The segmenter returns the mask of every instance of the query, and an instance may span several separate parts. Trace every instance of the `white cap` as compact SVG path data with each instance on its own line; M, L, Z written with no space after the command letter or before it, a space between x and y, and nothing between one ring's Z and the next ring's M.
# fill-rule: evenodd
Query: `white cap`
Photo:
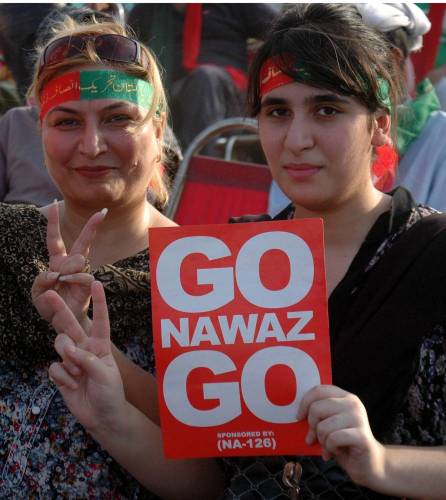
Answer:
M384 33L392 31L402 27L405 28L409 36L409 52L420 50L422 46L422 36L430 30L431 24L429 20L422 10L417 5L410 3L386 3L374 2L372 3L356 3L354 4L360 13L365 23L370 26Z

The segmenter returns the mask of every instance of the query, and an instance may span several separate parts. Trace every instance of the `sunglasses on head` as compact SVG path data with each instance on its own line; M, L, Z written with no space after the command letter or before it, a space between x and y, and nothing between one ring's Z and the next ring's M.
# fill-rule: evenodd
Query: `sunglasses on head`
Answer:
M85 51L87 42L91 42L96 53L100 59L114 62L127 63L137 63L145 67L145 56L138 41L116 34L104 34L95 36L89 35L76 35L63 37L55 40L46 47L41 57L39 72L40 73L44 67L53 65L62 62L66 59L77 57Z

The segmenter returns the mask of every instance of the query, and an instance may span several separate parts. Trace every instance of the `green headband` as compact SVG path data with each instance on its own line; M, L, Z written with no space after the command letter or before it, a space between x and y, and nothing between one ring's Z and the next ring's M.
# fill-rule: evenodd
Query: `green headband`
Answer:
M58 105L64 102L75 100L116 99L130 102L145 109L150 109L153 99L153 88L151 84L146 81L127 74L120 71L110 70L82 70L62 75L50 81L43 89L40 96L41 111L40 116L42 120L49 110Z
M385 79L380 77L379 79L378 77L378 99L380 103L384 108L388 109L389 112L391 112L392 106L389 90L389 82Z

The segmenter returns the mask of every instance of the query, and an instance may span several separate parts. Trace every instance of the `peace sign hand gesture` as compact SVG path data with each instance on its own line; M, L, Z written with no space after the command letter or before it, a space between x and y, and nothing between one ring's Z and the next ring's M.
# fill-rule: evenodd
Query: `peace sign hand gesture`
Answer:
M95 281L91 285L91 292L93 299L93 320L89 337L61 298L51 290L46 293L52 311L51 322L58 334L55 343L56 350L62 358L62 362L55 362L50 366L49 371L51 377L58 387L69 409L78 421L92 433L102 427L106 428L112 426L113 419L122 412L126 402L122 380L111 350L110 330L106 300L102 285Z
M49 271L40 273L36 278L31 289L33 303L44 320L50 321L53 311L44 294L49 290L55 290L62 297L77 319L85 328L89 322L87 315L90 300L90 287L94 277L89 273L88 264L88 254L98 226L107 213L105 209L94 214L90 218L75 241L68 254L60 232L58 203L54 203L49 207L47 216L48 220L47 229L47 244L49 256Z

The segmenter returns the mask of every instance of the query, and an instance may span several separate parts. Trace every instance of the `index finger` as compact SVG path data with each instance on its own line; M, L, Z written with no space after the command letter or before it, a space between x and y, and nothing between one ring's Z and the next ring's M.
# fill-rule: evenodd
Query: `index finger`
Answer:
M91 293L93 304L93 322L91 332L91 337L94 338L108 341L108 348L111 352L110 330L110 326L107 306L105 294L102 284L98 281L94 281L91 286Z
M92 215L85 225L77 238L73 244L70 250L70 255L76 254L80 254L87 258L89 250L92 243L97 230L97 227L104 218L107 213L107 209L102 209L102 210Z
M53 327L58 334L64 333L70 337L76 344L80 344L85 341L88 337L71 310L59 294L53 290L51 290L44 293L48 309L51 309L51 316L49 319Z
M347 394L347 392L340 388L336 386L330 385L322 385L322 384L314 387L307 392L306 392L301 401L298 412L297 418L300 420L306 417L308 413L310 407L314 402L331 397L341 397Z
M50 259L53 257L61 255L66 255L66 249L60 232L59 213L58 202L56 201L48 207L47 218L47 232L46 239L48 251Z

